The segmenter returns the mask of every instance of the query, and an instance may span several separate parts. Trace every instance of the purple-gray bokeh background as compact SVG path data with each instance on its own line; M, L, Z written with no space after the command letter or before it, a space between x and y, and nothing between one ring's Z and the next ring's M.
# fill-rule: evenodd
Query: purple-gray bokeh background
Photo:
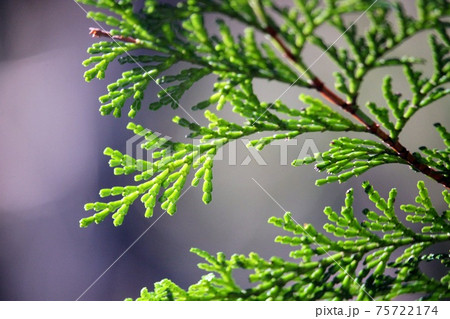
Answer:
M125 128L128 118L101 117L98 112L98 96L104 94L106 85L117 78L125 68L113 62L104 81L84 82L81 61L88 57L86 49L94 40L88 36L88 28L95 25L85 18L85 13L71 0L1 0L0 6L0 153L0 300L75 300L162 212L157 207L154 219L144 219L141 204L133 205L122 227L115 228L109 218L101 224L82 229L78 228L78 220L87 214L83 211L84 203L98 199L97 193L100 188L124 184L130 179L114 177L102 152L107 145L125 152L125 141L132 136ZM345 191L351 187L355 188L357 212L368 205L361 189L361 182L367 179L385 196L391 187L399 187L398 204L413 202L416 193L415 184L424 177L401 165L383 166L343 185L334 184L316 188L313 181L321 176L310 167L279 166L279 147L269 147L261 153L268 165L230 166L224 161L215 164L213 202L206 207L201 200L201 189L191 189L180 201L177 214L172 217L165 215L83 296L82 300L121 300L126 297L136 297L143 286L151 287L153 283L167 277L184 287L197 281L204 273L195 267L200 259L188 252L191 247L198 247L212 252L223 251L228 254L255 251L268 258L273 255L287 256L289 248L273 243L273 238L281 232L266 223L271 215L282 216L284 212L253 182L253 177L287 210L301 223L314 223L318 228L326 221L322 211L324 206L331 205L337 209L342 205ZM420 112L408 125L403 136L404 144L413 150L422 145L443 146L431 124L438 121L449 127L447 99ZM166 107L158 112L142 111L134 121L176 139L182 139L186 132L171 122L173 115L185 116L184 112ZM364 84L360 98L361 105L370 100L381 103L380 82L387 69L371 72ZM426 34L421 34L398 48L395 53L430 57ZM213 83L210 78L200 82L180 101L187 108L209 95ZM257 80L257 89L263 100L274 101L287 86ZM305 138L312 138L322 152L335 134L318 134L299 137L299 148L289 147L289 162L295 159ZM332 83L331 71L336 67L324 56L312 69L328 83ZM439 195L443 187L425 178L437 207L442 211L445 207ZM388 70L395 79L395 88L407 93L407 86L400 68L393 68ZM296 97L303 91L294 87L281 99L291 106L303 107ZM306 62L311 63L320 53L317 49L307 48ZM340 35L325 27L322 31L330 43ZM158 89L153 83L148 90L147 101L154 100ZM240 144L238 157L241 161L249 154ZM440 265L432 264L429 270L435 273L441 270ZM201 112L190 113L198 120L204 122ZM239 32L243 26L233 23L234 32ZM412 1L403 1L410 9ZM229 110L222 113L229 117Z

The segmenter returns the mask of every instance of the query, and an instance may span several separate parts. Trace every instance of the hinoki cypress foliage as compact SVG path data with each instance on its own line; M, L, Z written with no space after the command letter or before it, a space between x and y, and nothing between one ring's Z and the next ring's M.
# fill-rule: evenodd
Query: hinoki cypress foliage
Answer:
M85 209L96 213L79 221L82 228L111 216L116 227L122 224L131 205L140 200L146 208L145 217L151 217L157 201L170 216L176 212L178 200L188 182L203 189L203 203L208 204L212 199L213 159L219 149L231 141L261 133L275 133L270 136L255 138L247 145L260 150L276 139L294 138L304 133L341 132L341 137L331 141L329 150L293 162L293 166L313 164L318 171L326 171L329 177L317 180L316 185L337 182L342 183L377 166L393 163L404 165L442 185L442 197L450 207L450 133L439 123L434 124L436 132L443 140L444 149L421 147L415 152L406 149L401 140L402 131L414 114L450 94L450 45L449 28L450 4L448 0L416 1L416 13L409 15L400 1L293 0L291 7L283 7L271 0L187 0L175 6L147 0L138 7L132 0L76 0L95 9L87 15L98 24L90 33L101 40L87 50L92 56L83 63L90 68L85 74L86 81L103 78L110 64L118 62L129 66L120 79L107 86L108 92L100 98L102 115L122 116L124 110L131 119L142 109L156 110L168 106L178 109L180 98L200 79L213 73L217 77L211 97L191 107L192 111L201 111L210 123L204 127L187 118L175 117L173 121L187 130L189 137L201 139L199 145L169 141L139 124L130 123L127 128L147 141L141 147L152 152L154 161L148 161L108 148L104 151L116 175L134 175L135 184L102 189L99 196L113 199L86 204ZM425 253L426 249L437 243L450 243L450 210L440 212L435 209L423 182L419 182L416 203L395 208L396 188L385 199L366 181L362 186L376 210L364 209L365 220L356 219L353 210L353 189L348 190L340 213L327 206L324 211L330 222L324 225L325 235L312 224L299 225L288 212L283 218L272 217L268 222L290 234L276 237L276 242L292 245L291 260L274 257L266 261L256 253L227 257L222 253L212 255L199 249L191 250L206 261L198 266L208 273L185 291L168 279L155 283L153 291L143 288L139 300L388 300L407 294L419 294L423 300L441 300L450 297L450 273L435 279L422 272L421 263L438 260L449 270L450 258L448 251ZM261 101L252 88L255 79L265 79L285 83L303 91L299 104L307 107L288 106L279 101ZM413 56L394 57L391 53L397 47L424 30L429 33L429 49L432 53L433 69L423 74L418 66L424 61ZM302 59L306 44L316 46L340 68L335 74L334 89L319 78ZM359 90L368 73L379 68L387 72L381 86L385 103L360 102ZM410 98L405 98L393 91L393 79L388 73L393 66L402 67L411 92ZM336 29L347 43L346 48L328 42L316 31L324 25ZM158 93L158 102L142 105L147 86L153 81L167 86ZM250 269L252 288L242 289L234 279L234 269ZM364 30L346 21L350 13L367 15L369 26ZM230 108L244 120L239 124L221 117L221 108ZM217 33L209 32L205 26L205 15L217 16ZM237 36L232 34L227 22L235 19L247 27ZM255 40L258 33L271 38L272 46ZM348 138L346 132L361 132L361 138ZM181 62L190 66L176 72L174 66ZM313 98L306 93L318 91L324 99ZM365 139L362 133L370 133L374 139ZM423 224L419 232L413 224Z

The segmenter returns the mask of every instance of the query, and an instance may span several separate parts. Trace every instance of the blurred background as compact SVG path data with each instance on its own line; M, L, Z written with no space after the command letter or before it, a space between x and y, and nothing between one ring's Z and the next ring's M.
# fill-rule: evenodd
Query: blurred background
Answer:
M140 202L133 206L121 227L115 228L109 218L99 225L92 225L86 229L79 229L78 219L87 216L82 205L97 200L99 189L128 183L129 179L114 176L102 152L106 146L125 151L125 141L133 135L125 128L128 118L100 117L97 98L105 93L107 84L115 80L125 68L113 62L105 80L86 83L83 78L84 68L80 63L88 57L86 50L95 40L88 35L88 28L95 25L73 0L1 0L0 6L0 190L0 300L76 300L162 213L160 208L155 209L155 218L145 220ZM126 297L137 297L140 289L164 278L169 278L184 288L196 282L204 273L195 266L201 260L188 251L193 246L212 252L222 251L227 254L256 252L267 258L273 255L286 257L290 249L273 242L274 237L282 232L267 223L269 216L281 216L285 213L263 191L253 179L266 189L299 223L312 223L319 228L325 221L323 207L329 205L337 209L342 205L346 189L355 188L355 209L359 212L366 207L372 208L361 190L361 181L368 180L385 196L392 187L399 188L397 205L414 202L417 181L424 178L439 211L446 210L440 194L443 187L401 165L381 166L342 185L314 186L314 180L323 177L310 166L297 168L280 164L280 146L269 146L260 153L267 165L259 166L253 159L248 166L239 165L250 153L238 142L237 165L228 165L227 161L217 161L214 170L214 190L212 203L206 207L201 200L201 189L191 188L180 201L177 214L173 217L165 215L82 296L81 300L122 300ZM409 124L401 138L411 151L422 145L443 147L432 124L438 121L449 127L448 99L421 111ZM179 140L187 133L170 121L174 115L185 116L184 112L166 107L157 112L141 111L134 122ZM380 79L389 71L394 78L394 88L408 96L408 88L400 67L371 72L364 84L360 97L361 105L369 100L382 103ZM430 59L427 34L421 34L398 48L392 55L410 54ZM326 133L298 137L298 146L289 146L288 163L297 158L305 140L312 138L320 151L325 151L330 140L339 135ZM180 102L186 109L208 96L213 84L213 78L206 78L193 87ZM255 81L262 100L273 102L288 86L262 81ZM331 73L337 68L324 56L312 69L330 85L333 81ZM291 107L303 107L297 99L302 90L294 87L281 98ZM330 44L340 35L333 30L325 28L320 30ZM312 47L306 50L306 61L310 63L321 53ZM147 103L155 100L158 87L154 83L148 88ZM428 272L438 274L442 269L439 264L428 264ZM199 121L204 123L202 112L189 112ZM235 33L241 32L243 25L231 23ZM413 15L412 1L403 1ZM243 286L247 284L243 273L238 275ZM223 117L232 116L225 107ZM363 27L367 20L363 17L359 24Z

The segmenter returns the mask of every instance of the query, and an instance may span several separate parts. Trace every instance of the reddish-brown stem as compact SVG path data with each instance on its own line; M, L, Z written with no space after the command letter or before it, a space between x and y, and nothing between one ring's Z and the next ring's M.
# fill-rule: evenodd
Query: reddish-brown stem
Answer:
M332 103L340 107L352 115L355 119L366 127L367 131L375 135L397 153L399 157L406 161L412 168L426 175L450 189L450 179L425 164L419 162L417 158L412 155L397 139L395 140L390 137L385 131L381 129L379 125L372 120L363 112L359 108L354 102L348 102L340 97L330 89L318 78L314 77L310 82L312 88L316 90L326 99ZM295 56L286 44L282 40L275 29L271 27L267 27L265 30L279 46L285 56L295 63L299 63L299 59Z
M365 126L369 132L375 135L392 148L397 153L399 157L406 161L410 166L435 180L439 183L443 184L445 187L450 188L450 180L443 175L426 165L419 162L417 158L415 157L397 140L392 139L386 132L381 129L379 125L371 120L352 103L348 103L343 100L325 86L324 83L317 78L312 79L312 87L318 91L328 100L341 107L348 112L357 120Z
M280 38L277 31L273 28L269 26L265 28L265 32L267 32L278 44L281 48L284 54L291 60L295 62L298 62L296 57L292 52Z
M114 40L118 40L124 42L134 43L138 43L138 40L134 38L130 37L126 37L118 35L112 35L111 33L98 28L92 28L88 29L90 30L89 34L93 36L91 37L106 37L110 38Z

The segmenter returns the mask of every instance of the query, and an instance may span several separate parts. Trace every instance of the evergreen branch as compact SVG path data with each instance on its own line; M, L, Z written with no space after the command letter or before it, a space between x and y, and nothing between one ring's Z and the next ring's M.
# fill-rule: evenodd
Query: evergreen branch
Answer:
M290 109L279 101L272 104L270 108L279 113L288 115L294 118L280 119L274 112L266 111L269 104L260 102L253 92L252 84L248 81L241 84L242 90L231 89L228 98L233 107L234 112L253 122L240 125L228 121L207 110L204 114L210 123L208 127L203 127L178 116L173 119L175 123L190 130L189 138L202 137L200 145L172 142L165 139L139 125L131 123L126 127L147 140L140 146L147 151L152 151L153 162L133 158L128 154L123 154L117 150L106 148L104 154L111 157L109 165L114 168L114 175L133 175L137 185L117 186L100 190L100 197L120 196L123 198L107 202L97 202L85 204L85 210L97 211L94 215L84 218L79 222L82 228L94 223L99 223L112 214L115 226L121 226L130 207L139 197L146 208L145 217L149 218L153 216L153 211L157 201L161 202L161 208L171 215L176 213L179 196L192 169L197 169L191 183L193 187L198 185L203 178L203 203L208 204L212 199L212 174L213 158L219 148L232 141L259 133L276 132L278 133L250 141L249 145L260 150L273 141L278 139L293 138L303 133L326 131L345 132L349 131L362 132L364 128L343 117L319 100L306 96L301 96L301 100L309 106L302 110ZM159 196L160 190L167 189Z
M174 214L189 175L193 173L192 186L202 185L204 204L212 200L213 159L218 149L229 142L258 134L248 145L260 150L275 140L294 138L304 133L323 132L363 132L372 134L380 142L342 136L331 141L329 150L295 161L294 165L315 163L315 169L332 174L326 178L316 181L317 185L338 181L342 183L376 166L392 163L404 164L450 188L450 133L441 124L434 124L445 145L444 149L420 147L418 153L411 153L399 140L400 133L417 111L450 94L450 89L443 86L450 83L450 39L448 35L450 7L449 0L416 1L417 16L408 16L400 2L363 0L294 0L292 8L281 7L271 0L192 0L180 2L175 6L154 0L146 0L139 6L132 0L75 0L98 8L103 12L89 12L87 17L113 27L108 32L101 28L90 28L91 36L112 39L92 44L88 51L92 56L82 63L86 66L93 65L85 74L85 79L104 78L106 70L113 61L133 66L107 87L108 93L100 97L100 113L120 117L126 102L131 100L128 117L136 117L150 81L154 80L162 90L148 108L154 111L166 105L177 108L182 97L199 80L210 75L216 76L212 96L192 106L192 110L202 110L215 105L219 112L226 104L243 122L230 121L208 110L203 113L210 124L203 126L176 116L172 121L190 131L188 138L200 138L200 145L170 141L141 126L130 123L127 127L145 140L141 147L152 152L152 160L143 160L107 147L104 152L115 175L133 175L136 184L100 189L100 197L118 196L112 200L85 204L85 209L96 212L79 222L82 227L101 222L111 214L115 227L122 224L132 204L139 198L146 208L145 217L151 217L157 201L168 214ZM396 189L391 190L387 198L382 198L367 181L362 186L377 210L365 209L362 223L353 213L353 191L349 190L340 213L327 206L324 211L330 222L323 226L330 237L320 233L311 225L300 226L289 213L282 218L271 218L269 222L294 234L275 238L277 242L297 247L290 255L295 261L275 257L265 260L255 253L226 257L222 252L214 256L200 249L191 249L206 261L198 266L209 273L186 291L167 279L156 284L154 292L142 289L140 300L370 300L389 300L405 294L420 293L425 301L449 298L450 274L436 280L421 271L420 263L437 260L450 268L450 255L446 252L424 253L425 249L436 243L450 241L450 210L439 214L432 204L423 182L418 183L417 205L401 205L399 209L406 213L406 223L397 213L395 207ZM402 66L412 94L411 101L393 91L392 77L385 75L382 87L386 108L369 101L366 105L374 119L359 106L358 97L363 80L369 71L386 66ZM352 116L348 119L320 100L301 94L300 99L306 108L289 107L278 99L271 104L260 100L253 90L254 78L276 81L315 90L332 105ZM434 68L433 75L425 76L414 66L423 61L413 57L385 57L396 47L419 32L432 29L437 34L429 36ZM311 44L322 50L341 69L336 74L335 92L313 73L301 57L306 44ZM327 44L318 29L326 23L341 32L349 49ZM369 26L363 34L354 22L347 27L345 14L367 13ZM251 270L251 288L242 289L232 273L237 269ZM228 23L231 18L247 26L241 35L234 35ZM257 42L256 31L268 35L277 52L269 44ZM216 17L217 32L209 29L205 21L207 15ZM137 49L150 50L156 54L131 55ZM442 194L450 208L450 194L446 189ZM397 25L390 23L390 13L395 13ZM425 224L419 231L407 224ZM180 70L174 66L180 63L190 65ZM400 251L400 255L395 261L393 255Z
M352 102L347 102L340 97L324 84L318 77L314 76L310 81L310 87L317 91L329 101L338 106L350 114L359 122L365 126L368 132L376 136L393 149L399 157L408 163L414 170L419 171L433 179L439 183L450 189L450 179L427 165L421 162L397 140L392 139L384 130L360 109L360 107ZM266 31L279 45L286 57L296 64L299 60L279 37L275 29L271 28L267 28Z
M397 192L392 188L387 199L382 198L367 181L362 185L370 200L380 212L364 209L365 220L361 223L353 214L353 189L347 192L344 205L339 214L330 207L325 207L324 212L330 222L324 225L324 229L329 234L346 240L334 240L319 232L311 224L299 225L289 212L283 218L271 217L269 223L293 234L289 236L277 236L275 242L297 248L291 251L290 256L294 261L276 257L265 260L256 253L251 253L247 256L235 254L228 259L222 252L214 256L200 249L190 250L206 261L198 266L209 273L198 282L185 290L167 279L155 284L155 290L151 292L144 288L138 300L350 300L355 298L359 300L391 300L403 295L422 293L425 300L438 300L450 297L450 276L446 275L439 279L435 279L425 274L420 267L420 262L439 261L448 269L450 265L449 253L427 254L423 251L434 244L448 241L450 237L450 223L448 211L443 214L438 214L432 204L423 182L418 183L419 194L415 201L421 206L411 205L401 205L401 210L406 213L406 219L411 222L428 224L418 234L400 221L394 207ZM238 269L250 270L249 281L253 286L243 290L235 281L233 272ZM443 191L444 199L450 204L448 192ZM401 254L395 259L391 256L397 251Z
M395 151L399 157L405 161L415 170L425 174L439 183L450 189L450 179L427 165L421 162L408 150L401 143L398 139L394 140L376 123L357 106L351 103L348 103L338 97L317 78L313 79L314 88L335 104L339 106L344 110L349 113L368 129L366 130L376 136Z

